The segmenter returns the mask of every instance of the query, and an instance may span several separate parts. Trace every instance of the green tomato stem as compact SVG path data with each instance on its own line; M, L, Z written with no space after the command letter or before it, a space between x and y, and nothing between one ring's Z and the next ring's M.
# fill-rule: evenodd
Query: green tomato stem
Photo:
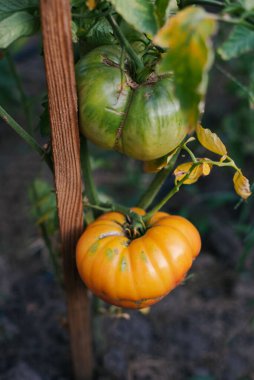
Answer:
M191 173L194 169L197 166L201 164L202 163L197 162L195 163L193 163L188 173L183 177L181 181L177 182L177 183L174 187L158 204L150 211L143 217L143 221L146 222L151 219L151 217L163 207L168 201L170 199L178 192L180 188L189 177Z
M186 151L187 151L193 162L197 162L197 159L191 150L185 145L183 145L183 149Z
M175 164L180 152L180 148L173 156L168 165L166 168L164 168L157 173L150 185L143 195L141 197L136 206L146 210L151 204L155 198L161 188L167 177L172 171L175 165Z
M81 154L81 165L84 179L85 187L85 192L90 202L96 206L98 206L100 203L99 197L97 191L92 174L91 164L90 159L88 148L87 140L85 137L81 136L80 144Z
M180 5L179 8L182 9L190 5L201 5L216 6L222 8L226 7L224 6L226 5L222 2L214 0L183 0L185 1L180 1Z
M122 46L123 47L124 47L127 53L135 65L137 70L140 71L144 69L144 66L142 61L138 56L122 32L114 18L111 14L110 14L106 16L106 17L114 32L114 33Z
M254 25L253 23L243 19L239 18L221 17L217 16L216 18L218 21L227 23L235 25L240 25L244 26L249 29L254 30Z
M6 123L8 125L29 145L33 150L39 154L42 159L46 162L51 171L53 171L53 166L52 161L50 156L37 142L31 135L14 120L0 105L0 116Z
M17 70L16 67L15 63L11 54L7 48L5 51L5 56L7 60L11 73L16 84L17 90L18 88L20 98L25 114L29 133L31 134L33 133L32 122L32 118L31 109L27 95L25 93L21 79Z
M48 231L46 224L46 223L41 222L39 225L43 239L46 245L49 252L50 258L52 262L53 268L56 275L56 277L60 285L61 283L61 286L63 282L62 279L60 267L56 256L57 252L53 249L52 243ZM36 198L36 202L34 206L36 208L36 212L41 215L41 210L39 202L37 202L39 198L39 196L37 193L35 185L33 183L32 188L32 190L34 198L35 200Z

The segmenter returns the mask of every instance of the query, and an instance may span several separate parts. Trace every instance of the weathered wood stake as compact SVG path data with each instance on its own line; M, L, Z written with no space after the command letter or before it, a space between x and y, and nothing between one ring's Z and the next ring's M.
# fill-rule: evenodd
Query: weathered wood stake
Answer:
M92 357L90 309L87 292L78 275L75 263L75 246L83 227L82 192L78 127L77 106L77 101L73 53L71 35L71 16L69 0L40 0L44 54L48 91L54 165L55 181L62 247L68 314L71 348L75 380L87 380L92 378Z

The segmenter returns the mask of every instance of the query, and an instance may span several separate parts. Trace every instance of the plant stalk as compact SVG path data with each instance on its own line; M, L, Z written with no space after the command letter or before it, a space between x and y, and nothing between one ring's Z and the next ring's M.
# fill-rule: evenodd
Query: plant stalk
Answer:
M93 205L98 206L100 205L100 202L95 183L92 174L91 164L88 149L87 139L86 138L82 136L80 140L81 158L81 163L84 180L85 186L85 192L89 200Z
M37 142L32 136L15 121L0 105L0 116L6 123L8 125L29 145L33 150L39 154L42 159L46 162L51 171L53 171L53 167L51 158L47 153Z
M122 32L114 18L111 14L110 14L106 16L106 17L114 32L122 47L124 47L127 53L134 63L136 67L136 69L140 71L144 69L144 66L142 61L138 56Z
M146 210L151 204L160 190L167 177L172 171L175 165L177 159L180 153L179 149L173 156L169 163L167 167L159 171L155 176L149 187L141 197L139 201L138 202L137 207L139 207Z
M195 168L197 166L201 164L202 163L197 162L195 164L194 162L189 171L182 179L182 180L177 183L174 187L158 204L150 211L143 217L143 221L146 222L167 203L169 199L170 199L178 192L180 188L189 177L191 173Z

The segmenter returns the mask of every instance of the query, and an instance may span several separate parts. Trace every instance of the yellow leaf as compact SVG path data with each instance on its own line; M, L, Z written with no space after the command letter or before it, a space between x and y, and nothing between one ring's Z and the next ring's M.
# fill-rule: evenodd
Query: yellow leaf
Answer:
M249 181L245 176L243 176L242 172L239 170L238 172L237 170L233 178L234 186L236 192L239 196L245 200L251 195L251 193Z
M86 4L90 11L94 9L95 9L96 5L96 0L87 0Z
M182 180L190 170L193 164L193 162L189 162L182 164L177 167L174 172L175 178L176 176L176 181L178 182ZM189 178L187 178L184 182L184 184L191 184L196 182L202 174L202 172L201 165L199 165L194 168L190 174Z
M204 162L201 166L202 170L202 174L205 176L209 175L211 170L211 165L207 164L209 163Z
M216 32L216 21L214 16L200 7L189 6L179 12L174 16L170 17L163 27L158 31L153 40L155 44L168 49L162 57L157 68L161 73L169 72L173 72L173 76L175 93L180 102L181 108L185 115L191 131L195 129L204 107L204 102L208 79L208 72L211 66L213 59L213 50L211 44L211 36Z
M199 142L207 149L219 155L223 156L227 155L227 150L225 146L218 136L209 129L204 128L200 125L198 125L196 131Z
M202 175L206 176L210 174L211 169L212 165L205 162L202 162L197 166L193 169L189 176L184 182L184 184L192 184L196 182ZM193 162L188 162L178 166L175 170L174 173L177 182L181 181L190 170L193 165Z

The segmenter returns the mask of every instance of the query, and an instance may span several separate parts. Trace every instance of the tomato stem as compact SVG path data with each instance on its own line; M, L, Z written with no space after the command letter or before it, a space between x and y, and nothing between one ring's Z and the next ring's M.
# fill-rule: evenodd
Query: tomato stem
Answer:
M167 167L164 168L159 171L156 175L148 188L142 196L138 202L137 207L139 207L146 210L151 204L160 190L167 177L172 171L174 167L180 152L180 149L176 151L176 152L171 159Z
M197 166L201 164L202 163L197 162L195 164L194 162L187 174L183 177L181 181L177 182L177 183L174 187L158 204L150 211L144 216L143 215L143 220L144 222L148 222L154 214L162 208L168 201L170 199L178 192L180 188L189 177L191 173L195 168Z
M138 56L122 32L114 18L111 14L110 14L106 16L106 17L114 32L114 33L122 46L123 47L124 47L127 53L135 65L137 70L140 71L144 69L144 65L142 61Z
M85 188L85 192L90 202L96 206L97 206L101 203L100 202L96 187L93 177L92 173L91 164L88 148L87 140L84 136L80 136L80 140L81 160L81 164L84 180Z
M4 108L0 106L0 116L5 122L8 125L29 145L33 150L39 154L41 158L45 161L52 172L53 172L53 166L52 162L51 157L37 142L32 136L13 119L7 112Z

